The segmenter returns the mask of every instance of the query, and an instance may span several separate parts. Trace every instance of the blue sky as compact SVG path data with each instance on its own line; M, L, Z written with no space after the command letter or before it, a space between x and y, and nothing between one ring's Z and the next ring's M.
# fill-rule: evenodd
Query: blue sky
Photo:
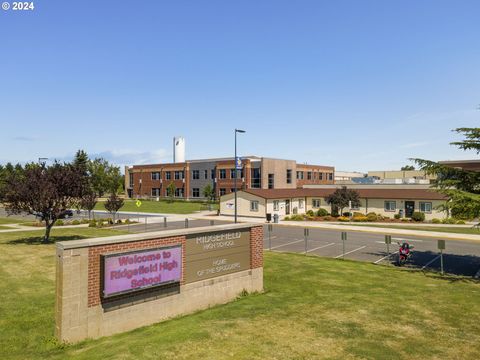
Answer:
M171 161L172 136L180 134L186 138L187 158L230 156L233 151L233 128L239 127L248 131L239 138L239 153L293 159L302 162L335 166L337 170L393 170L407 163L410 156L437 160L471 158L477 155L457 150L448 143L459 138L449 130L457 126L479 126L480 82L480 1L431 0L377 1L180 1L147 0L139 1L34 0L35 10L31 12L0 11L0 163L35 160L39 157L69 159L78 148L121 164Z

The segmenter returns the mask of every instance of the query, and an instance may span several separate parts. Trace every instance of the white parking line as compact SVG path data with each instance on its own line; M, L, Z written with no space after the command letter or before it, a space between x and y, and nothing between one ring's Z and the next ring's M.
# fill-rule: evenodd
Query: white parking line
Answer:
M422 271L424 269L429 265L439 258L440 258L441 255L439 255L433 259L426 264L422 267Z
M306 252L311 252L316 250L330 246L336 244L334 243L329 243L329 244L321 246L311 249L310 249Z
M354 252L362 249L366 247L367 246L363 246L361 247L356 249L345 253L346 254L341 254L333 258L338 258L343 257L343 256Z
M398 238L394 238L396 237L392 238L392 240L402 241L411 242L423 242L423 240L419 239L412 239Z
M270 238L271 240L272 238L272 240L277 238L277 236L271 236ZM265 237L264 240L267 241L270 239L268 238L269 237Z
M276 249L281 247L290 245L300 242L304 241L304 239L302 239L288 243L279 245L271 248L271 250Z
M389 255L385 256L382 258L374 262L374 264L376 264L392 256L393 255L398 254L395 252L390 253Z

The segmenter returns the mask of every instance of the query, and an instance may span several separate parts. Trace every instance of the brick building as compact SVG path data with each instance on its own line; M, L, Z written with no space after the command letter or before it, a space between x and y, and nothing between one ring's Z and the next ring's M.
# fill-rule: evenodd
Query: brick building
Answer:
M235 187L235 163L233 158L219 158L199 160L190 160L185 162L143 165L134 165L125 168L125 186L128 198L148 198L167 197L169 184L173 183L175 187L174 197L181 199L204 199L203 190L208 184L213 188L217 197L233 192ZM326 166L299 164L292 160L277 159L252 156L242 158L242 169L237 171L237 189L291 189L300 188L306 185L322 185L334 183L334 167Z

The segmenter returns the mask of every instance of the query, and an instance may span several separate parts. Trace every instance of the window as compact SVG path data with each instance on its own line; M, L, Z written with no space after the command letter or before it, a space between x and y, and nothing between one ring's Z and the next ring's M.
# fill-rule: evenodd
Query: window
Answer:
M219 192L220 190L220 196L222 196L226 194L226 189L224 188L220 188Z
M129 186L132 187L133 187L134 180L133 175L133 174L131 171L129 174Z
M175 197L184 197L184 195L183 188L176 188L175 191Z
M219 178L222 179L226 179L226 169L220 169L219 172Z
M319 175L319 180L323 180L323 177L324 179L323 173L320 172Z
M303 171L297 171L297 180L302 180L304 179L304 175Z
M204 170L204 179L208 179L208 170Z
M396 201L385 201L384 206L384 210L387 211L396 211Z
M174 175L175 180L182 180L184 177L184 172L182 171L176 171L175 170Z
M419 204L420 210L421 212L426 213L431 213L432 211L432 203L430 202L420 202Z
M268 189L273 189L274 187L274 174L268 174Z
M151 191L151 196L154 197L159 197L160 195L160 188L152 188Z
M166 180L171 180L171 173L172 172L168 171L166 173L165 171L165 176Z
M230 191L231 193L235 193L235 188L231 188Z
M235 169L230 169L230 177L231 179L235 179L235 174L236 176L235 172Z
M304 207L304 199L299 199L299 209L303 209Z
M195 181L196 180L200 179L200 171L198 170L193 170L192 173L192 177Z
M250 201L250 211L258 212L258 201Z
M274 211L278 211L279 209L279 200L274 200L273 203L273 209Z
M200 189L198 188L192 188L192 197L196 198L200 197Z
M254 188L260 188L261 186L261 172L259 168L252 168L251 171L251 187Z
M160 180L160 172L152 172L151 175L151 180Z
M333 180L333 173L328 173L328 180L331 181Z
M291 169L287 169L286 172L286 182L287 184L291 184L292 182L292 171Z
M321 201L319 200L321 199L312 199L312 207L315 208L320 208Z
M307 180L312 180L312 172L310 171L308 172L307 173Z
M211 172L211 178L212 180L215 179L216 176L215 171L216 173L215 169L212 169Z

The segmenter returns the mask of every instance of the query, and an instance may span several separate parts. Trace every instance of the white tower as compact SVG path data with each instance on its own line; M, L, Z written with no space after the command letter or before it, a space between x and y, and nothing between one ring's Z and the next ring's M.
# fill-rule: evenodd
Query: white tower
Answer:
M185 162L185 139L182 137L174 137L173 140L173 162L176 163L180 163Z

